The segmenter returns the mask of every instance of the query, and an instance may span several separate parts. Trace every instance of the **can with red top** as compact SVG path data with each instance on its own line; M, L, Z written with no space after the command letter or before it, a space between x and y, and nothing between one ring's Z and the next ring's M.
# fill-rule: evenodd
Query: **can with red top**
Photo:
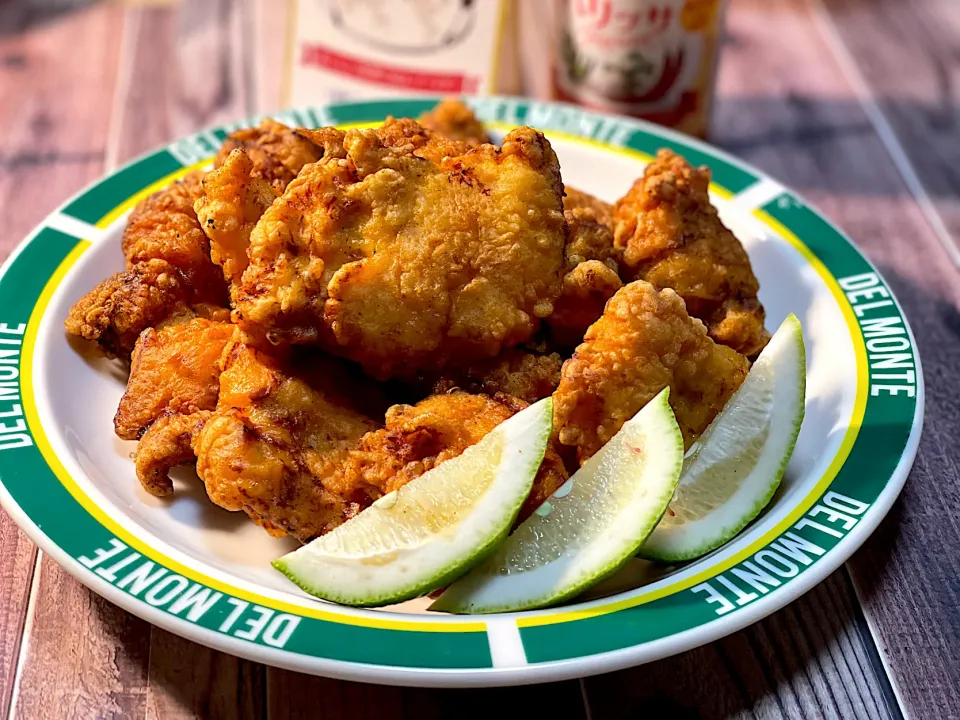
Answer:
M723 0L560 0L557 15L557 31L553 79L555 96L559 99L577 103L597 110L637 116L699 137L706 137L715 80L724 5Z

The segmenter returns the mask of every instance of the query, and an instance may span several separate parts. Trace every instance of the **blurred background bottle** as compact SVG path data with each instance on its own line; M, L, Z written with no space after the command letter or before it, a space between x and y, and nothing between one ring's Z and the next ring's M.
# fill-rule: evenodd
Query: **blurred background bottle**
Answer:
M285 102L292 105L342 101L356 98L413 95L517 94L520 90L516 54L516 4L508 0L289 0L291 21Z
M635 116L700 137L707 135L717 67L719 44L724 8L723 0L558 0L556 8L552 82L552 94L554 98L583 105L596 110Z
M707 135L714 88L725 0L291 0L285 104L296 105L402 95L449 95L522 94L540 99L562 100L600 111L640 117L702 138Z

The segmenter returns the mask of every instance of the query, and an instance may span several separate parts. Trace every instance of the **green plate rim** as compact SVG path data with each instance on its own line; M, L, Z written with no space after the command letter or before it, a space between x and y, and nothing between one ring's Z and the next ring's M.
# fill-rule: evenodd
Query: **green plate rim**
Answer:
M714 193L735 199L804 254L832 284L858 352L858 405L834 474L821 483L787 525L726 566L708 566L683 587L645 597L615 598L549 611L464 620L343 610L320 605L312 612L218 582L133 541L85 499L52 453L35 411L30 355L45 305L64 274L90 243L84 238L100 231L152 187L209 160L229 130L256 123L263 115L192 135L138 158L69 199L18 246L0 272L0 331L26 326L15 381L32 445L0 451L0 503L33 540L81 581L120 606L175 633L228 652L291 669L342 678L409 685L501 685L552 680L606 671L669 655L726 635L778 609L813 586L850 556L885 515L903 485L917 450L923 412L923 379L913 335L898 303L883 279L846 236L800 198L760 172L705 144L643 121L593 113L574 106L505 97L469 98L481 118L498 127L530 123L551 134L642 159L667 146L712 169ZM913 397L885 396L868 370L868 352L888 336L865 336L857 312L835 280L872 272L892 303L882 309L892 327L902 328L916 377ZM416 116L433 105L437 97L313 106L268 115L284 122L306 126L370 124L391 116ZM9 365L0 365L0 402L11 399L10 384ZM841 510L854 523L834 535L816 527L817 518L836 530Z

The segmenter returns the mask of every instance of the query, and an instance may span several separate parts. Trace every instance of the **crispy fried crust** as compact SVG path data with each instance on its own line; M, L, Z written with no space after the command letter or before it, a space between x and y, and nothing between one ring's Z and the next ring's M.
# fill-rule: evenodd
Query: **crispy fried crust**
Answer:
M613 225L613 215L614 207L608 203L590 194L568 185L565 186L564 207L565 211L586 211L592 214L594 220L607 227L612 233Z
M247 251L251 232L265 211L278 197L278 193L270 183L256 176L254 164L243 150L236 149L226 157L220 166L206 175L203 180L201 193L195 204L197 217L210 243L210 256L213 262L222 268L224 278L232 284L238 283L247 265Z
M623 250L623 264L631 277L645 280L660 288L672 288L686 301L688 312L704 321L713 339L749 356L757 355L771 337L764 328L765 311L757 298L759 286L746 253L739 241L722 223L708 196L710 172L706 167L695 169L683 158L668 150L662 150L627 194L616 203L614 214L615 245Z
M188 311L188 301L191 294L181 273L166 261L157 259L138 264L105 280L72 307L65 322L66 331L85 340L96 342L104 353L112 357L128 358L141 332L157 324L174 313Z
M664 387L670 386L670 400L687 447L701 434L746 377L750 361L727 346L713 343L701 321L688 316L681 298L671 289L660 291L644 281L637 281L622 288L608 303L603 315L588 331L584 342L563 368L560 384L554 396L554 424L560 443L576 448L581 464L598 450L638 411Z
M191 463L195 461L193 445L198 434L212 414L210 411L200 411L188 415L171 412L162 413L147 429L138 444L134 457L137 476L141 484L147 492L158 497L166 497L173 493L173 484L169 477L170 470L178 465Z
M457 98L451 97L443 100L431 110L421 115L419 122L422 126L433 132L450 139L464 142L472 146L490 143L491 139L478 119L470 108Z
M169 325L159 330L150 327L140 335L131 358L131 371L114 420L115 433L123 439L134 440L141 436L152 423L165 412L187 415L202 410L212 410L216 407L219 390L219 361L224 348L233 335L234 327L227 323L195 318L183 322Z
M442 369L452 358L460 362L491 356L532 336L541 318L550 314L559 291L565 234L558 160L544 137L530 128L519 128L506 136L502 150L486 144L457 157L433 155L429 145L387 145L377 130L349 130L344 141L347 157L309 165L264 215L251 236L250 263L237 294L237 321L250 337L280 343L319 343L330 351L360 362L367 372L380 379Z
M607 226L597 221L594 210L578 208L564 211L568 226L568 234L565 249L564 275L561 294L556 303L553 314L545 320L551 331L552 340L561 348L574 348L581 342L588 327L600 317L607 301L622 285L618 272L621 253L614 245L612 234Z
M504 394L478 395L455 391L429 397L413 406L400 404L389 409L386 418L386 428L365 435L357 450L350 454L343 468L343 477L348 486L374 487L385 493L395 490L444 461L457 456L480 440L498 425L526 406L524 402ZM548 448L546 459L535 480L534 488L523 510L524 518L559 487L568 477L562 461L552 448Z
M209 242L200 227L193 204L200 195L202 172L197 171L141 201L131 213L122 237L122 247L129 270L138 264L154 260L164 260L180 271L192 303L207 303L226 306L226 286L218 270L211 261Z
M492 359L446 372L432 383L433 393L446 393L456 388L472 393L494 395L501 393L532 403L551 395L558 386L563 359L558 353L536 354L512 347Z
M217 168L224 164L233 151L240 149L249 157L252 165L252 176L268 183L281 193L305 165L318 161L323 157L326 147L323 141L323 136L299 129L294 129L274 120L265 119L257 127L241 129L229 135L219 150L215 163Z
M224 352L218 406L196 439L197 471L212 502L231 511L243 511L273 535L293 534L303 541L326 532L366 507L379 494L375 489L339 483L338 469L346 456L364 434L380 425L371 417L386 405L370 398L377 390L367 381L335 359L317 355L277 356L236 342Z

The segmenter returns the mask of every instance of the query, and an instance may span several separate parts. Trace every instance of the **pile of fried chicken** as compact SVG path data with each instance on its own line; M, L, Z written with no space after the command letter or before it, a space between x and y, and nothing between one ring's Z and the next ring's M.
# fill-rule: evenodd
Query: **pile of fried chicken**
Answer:
M461 452L528 403L554 396L554 437L521 518L526 517L666 385L687 447L701 434L745 378L753 359L769 340L751 262L737 238L722 224L708 197L709 172L664 149L614 206L563 183L557 158L544 134L528 126L512 130L496 147L467 106L449 99L418 120L390 118L376 129L291 128L271 120L229 136L209 172L195 172L141 202L130 215L122 241L127 266L76 303L64 325L69 333L95 343L104 354L130 362L129 379L113 423L118 437L139 441L134 458L138 479L156 497L172 494L171 468L193 462L211 500L227 510L244 512L272 535L310 540L340 525L386 494Z

